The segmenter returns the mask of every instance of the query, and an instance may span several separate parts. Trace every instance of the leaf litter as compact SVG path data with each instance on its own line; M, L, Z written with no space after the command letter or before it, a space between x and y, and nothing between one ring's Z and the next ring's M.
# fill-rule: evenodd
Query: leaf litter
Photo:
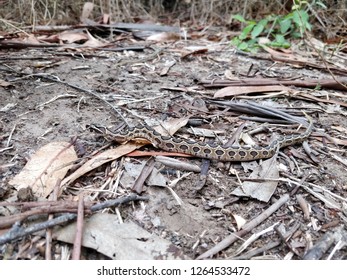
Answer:
M156 41L152 48L123 34L118 34L121 46L98 39L93 26L106 33L105 24L92 23L86 33L62 30L57 36L38 38L33 35L14 40L1 41L3 49L16 46L23 51L5 53L0 58L12 67L1 68L0 86L1 116L0 129L2 142L0 167L2 171L0 189L4 199L0 207L0 224L10 232L8 216L22 222L21 229L30 228L27 217L32 213L30 223L35 225L35 219L42 206L26 201L20 203L34 212L24 212L17 206L19 189L30 188L35 199L51 204L55 193L57 201L77 201L81 194L85 201L98 205L101 201L130 196L137 181L136 190L149 199L108 208L108 213L90 214L90 205L85 205L84 211L86 216L82 246L92 248L111 259L123 259L232 258L251 247L255 238L267 254L288 258L288 246L293 245L291 258L300 259L316 255L305 249L304 235L316 236L315 243L328 231L346 233L337 226L344 224L346 213L346 187L347 183L344 148L346 144L345 95L345 66L330 60L330 73L317 56L310 57L298 49L284 54L268 48L257 56L237 53L226 44L211 42L202 38L184 41L173 28L162 26L157 35L140 35ZM130 125L145 122L151 126L159 125L162 135L177 135L203 141L215 134L219 137L213 140L221 144L228 140L242 123L254 128L266 122L268 133L261 132L251 139L258 144L268 143L269 134L285 134L284 124L295 134L295 122L307 126L302 110L314 119L315 128L308 140L308 149L304 150L298 145L284 149L275 157L254 163L224 163L212 162L206 169L199 159L190 157L169 161L158 156L158 152L171 157L178 154L164 153L149 145L134 143L104 145L106 141L88 131L87 125L94 123L115 127L125 120ZM73 243L76 224L65 226L60 227L48 243L59 241ZM290 233L291 243L283 243L282 232L274 230L271 235L263 233L279 224L286 231L294 230L296 234ZM343 257L346 249L338 239L341 234L334 234L334 253L337 259ZM60 96L62 85L74 98L53 98L49 94ZM35 63L43 58L50 62L49 67L42 67L39 74ZM144 168L149 156L157 156L148 170ZM246 236L251 241L242 245L236 237ZM24 244L28 241L25 237L7 242ZM132 33L140 25L123 25ZM301 223L304 233L291 225L295 222ZM58 213L77 212L64 206ZM72 147L68 139L72 136L78 136ZM90 7L86 7L83 21L87 20ZM271 99L271 106L264 105L260 101ZM274 235L275 239L273 246L266 246ZM153 32L155 25L142 25ZM255 68L257 73L253 78L248 77ZM79 69L76 74L71 75L70 69ZM243 102L244 98L252 98L254 102ZM197 192L195 187L198 182L203 182ZM21 216L13 216L8 207ZM141 157L131 157L135 150ZM50 47L54 49L44 50L39 47ZM254 239L249 236L250 231L254 232ZM250 143L245 137L239 140ZM138 179L142 171L144 178Z

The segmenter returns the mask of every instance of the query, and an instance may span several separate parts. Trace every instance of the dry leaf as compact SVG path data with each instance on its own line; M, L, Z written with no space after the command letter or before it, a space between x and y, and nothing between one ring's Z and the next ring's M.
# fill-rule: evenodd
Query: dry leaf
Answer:
M132 222L120 224L117 221L117 216L105 213L98 213L89 218L85 223L83 227L83 237L82 246L94 249L112 259L121 260L160 260L187 259L181 250L168 241L154 234L148 232L139 226ZM73 244L76 231L76 223L67 226L62 229L55 232L55 237L61 241Z
M269 180L267 181L256 182L254 181L244 181L241 187L239 187L232 192L233 195L242 196L248 196L257 199L261 201L268 202L275 190L278 184L278 182L274 180ZM279 179L279 174L278 167L276 161L277 155L273 156L273 157L263 161L260 165L256 167L249 177L251 179Z
M95 156L88 161L68 177L63 180L61 185L64 186L64 185L68 185L74 181L81 176L94 169L106 163L114 160L139 148L140 147L144 145L142 144L138 144L130 142L123 145L121 145L116 148L107 150Z
M32 34L31 33L28 37L23 40L23 42L31 44L41 44L36 37Z
M185 118L171 119L166 122L161 124L161 126L155 127L156 131L163 135L174 135L176 131L183 127L188 123L189 117L183 117Z
M121 185L125 188L130 189L134 184L136 180L141 173L142 169L144 168L145 162L144 162L137 164L129 162L128 162L124 164L125 171L122 175L120 181ZM146 182L148 186L160 186L164 187L167 186L167 182L166 178L162 175L158 169L154 168L150 175L147 179Z
M106 45L106 43L102 43L102 42L94 38L88 31L87 29L88 42L87 40L83 45L82 43L81 47L95 48L102 47Z
M246 224L247 221L243 218L241 216L234 214L232 214L233 217L236 223L238 231L239 230L240 230L244 224Z
M76 152L70 142L52 142L40 148L31 158L24 167L22 171L13 178L9 183L10 185L14 186L17 190L28 187L31 187L33 194L37 197L47 197L52 191L58 180L63 179L72 164L77 158Z
M225 78L233 81L238 80L240 80L240 78L234 75L231 70L227 69L224 74Z
M65 31L67 32L63 32L58 35L59 41L65 43L63 44L68 44L83 41L87 41L88 39L88 38L87 34L81 32L69 31Z
M150 36L145 40L150 41L163 42L174 41L178 41L180 38L179 34L171 32L163 32L161 33L157 33Z
M231 86L220 89L216 93L215 91L214 98L218 98L230 96L235 96L252 93L263 92L275 92L288 91L291 89L290 88L283 86Z

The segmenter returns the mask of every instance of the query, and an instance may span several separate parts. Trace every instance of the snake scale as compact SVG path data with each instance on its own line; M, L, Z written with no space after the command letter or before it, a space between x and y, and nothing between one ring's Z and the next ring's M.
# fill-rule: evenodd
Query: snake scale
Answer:
M312 119L310 122L305 132L294 136L294 134L280 137L276 139L266 146L255 146L251 147L245 146L236 146L224 147L216 143L208 143L169 136L164 136L160 134L151 127L144 125L139 125L120 132L113 132L104 127L92 126L90 127L102 134L108 140L115 141L120 143L138 139L144 139L150 142L153 146L169 152L178 152L195 156L201 158L213 159L221 161L250 161L260 159L270 158L276 153L278 148L281 148L301 142L308 138L312 131L313 127Z

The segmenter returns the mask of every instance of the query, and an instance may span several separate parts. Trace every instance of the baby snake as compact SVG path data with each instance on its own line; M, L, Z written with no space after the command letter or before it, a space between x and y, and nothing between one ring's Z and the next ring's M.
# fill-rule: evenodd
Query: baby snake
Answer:
M221 161L250 161L259 159L270 158L276 153L278 148L281 148L301 142L308 138L312 131L313 127L312 119L305 132L301 134L284 136L274 140L268 145L264 147L258 146L249 147L245 146L236 146L224 147L216 143L207 143L169 136L163 136L150 127L145 125L139 125L120 132L115 132L111 131L106 128L93 125L90 128L102 134L108 140L119 142L125 142L137 139L144 139L150 142L153 146L169 152L178 152L192 155L201 158L213 159Z

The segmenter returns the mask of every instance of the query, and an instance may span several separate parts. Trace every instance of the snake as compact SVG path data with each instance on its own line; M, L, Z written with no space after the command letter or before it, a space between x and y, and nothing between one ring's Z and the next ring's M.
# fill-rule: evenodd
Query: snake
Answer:
M103 127L95 125L90 126L91 129L100 133L108 140L120 143L139 140L149 142L155 147L168 152L177 152L191 155L196 157L227 162L235 162L250 161L269 158L274 156L279 149L305 141L311 134L313 127L313 123L311 119L310 120L307 130L300 134L293 134L279 137L266 146L235 146L224 147L223 145L216 143L209 143L170 136L163 136L151 127L146 125L138 125L119 132L115 132Z

